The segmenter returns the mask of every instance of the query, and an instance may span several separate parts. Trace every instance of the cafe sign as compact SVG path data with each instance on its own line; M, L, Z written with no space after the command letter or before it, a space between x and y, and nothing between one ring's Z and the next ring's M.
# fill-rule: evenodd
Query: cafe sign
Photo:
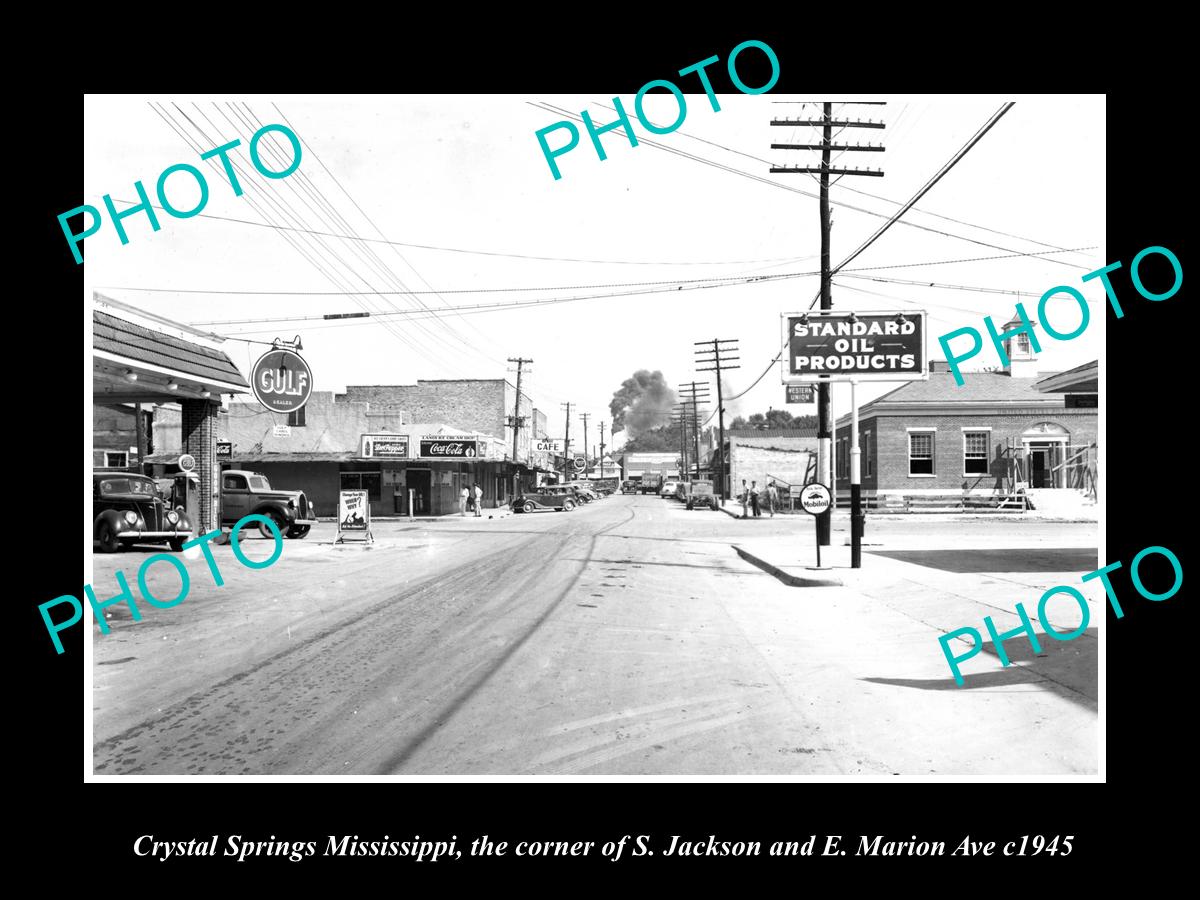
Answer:
M426 435L421 438L419 442L420 457L428 459L476 459L479 455L479 442L475 436L439 435Z
M307 363L294 351L286 349L272 349L259 358L252 370L250 382L255 396L262 405L271 412L282 414L294 412L305 406L312 393L312 375Z
M926 315L924 311L904 310L891 312L819 311L785 314L781 317L786 355L781 360L783 383L864 380L901 381L927 380L928 376L926 344Z

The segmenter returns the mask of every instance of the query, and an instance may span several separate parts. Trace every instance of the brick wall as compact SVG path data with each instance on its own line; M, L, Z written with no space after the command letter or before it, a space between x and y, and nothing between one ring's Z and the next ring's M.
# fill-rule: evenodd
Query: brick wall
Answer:
M127 453L129 466L136 463L136 453L130 454L130 447L136 447L136 421L134 407L117 405L109 406L94 403L92 407L93 411L93 464L97 467L105 467L105 456L103 450Z
M1063 428L1069 434L1069 445L1072 451L1097 440L1098 421L1095 409L1026 409L1007 411L1003 414L915 414L871 416L860 421L860 431L871 431L871 452L875 462L873 478L867 476L866 455L863 456L863 486L865 490L890 491L961 491L965 489L987 493L1001 486L1009 465L1001 452L1011 443L1020 447L1023 434L1043 422ZM934 428L934 476L909 476L908 428ZM964 476L963 429L989 429L989 474ZM839 467L839 489L849 489L848 468L844 474ZM848 439L849 427L842 427L837 430L837 439Z
M817 451L817 437L789 437L764 435L760 437L733 437L729 439L730 449L729 471L730 479L730 495L735 496L741 492L743 478L746 482L757 481L760 489L772 478L794 484L804 483L810 458L814 458Z
M288 415L270 413L254 400L231 403L227 412L222 413L218 433L219 439L232 441L234 453L267 452L358 452L361 434L402 430L400 410L395 408L379 409L365 401L353 402L331 392L313 392L305 408L305 426L292 426L287 436L275 436L274 425L287 425Z
M200 532L208 532L218 527L219 475L215 452L217 414L220 408L219 404L211 401L186 399L181 401L182 413L182 440L184 452L192 455L196 461L196 471L200 477L199 505L200 509Z
M451 380L419 381L414 385L347 386L346 393L338 396L339 400L370 402L373 411L390 407L404 410L410 422L442 422L467 432L478 432L502 438L510 456L513 437L506 418L514 413L516 389L504 379L476 380ZM527 427L521 431L518 447L522 459L527 458L531 430ZM532 418L535 411L531 398L522 390L521 399L521 415Z

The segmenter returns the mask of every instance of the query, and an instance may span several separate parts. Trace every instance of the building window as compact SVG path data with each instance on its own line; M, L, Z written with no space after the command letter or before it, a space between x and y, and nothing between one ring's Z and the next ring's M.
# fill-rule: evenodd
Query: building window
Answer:
M305 426L305 413L306 407L303 407L288 414L288 420L287 424L292 427L301 427Z
M987 475L989 471L989 451L990 431L981 431L973 432L964 432L964 475Z
M909 434L909 475L934 475L934 468L933 450L934 444L934 434L930 432L915 432Z
M382 496L382 480L380 472L341 472L340 476L341 490L367 490L369 501L380 501Z
M1028 333L1022 332L1016 335L1016 344L1018 352L1028 354L1030 353L1030 343Z
M104 467L123 468L128 467L128 455L126 452L112 451L104 451Z
M873 456L870 445L872 432L868 430L862 433L861 444L861 458L863 469L863 477L873 477Z

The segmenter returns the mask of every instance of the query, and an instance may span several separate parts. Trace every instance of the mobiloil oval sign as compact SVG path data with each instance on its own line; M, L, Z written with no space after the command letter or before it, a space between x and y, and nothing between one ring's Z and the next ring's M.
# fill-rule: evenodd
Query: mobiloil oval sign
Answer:
M307 364L295 351L284 349L273 349L266 353L255 363L250 381L255 396L266 409L276 413L292 413L304 407L312 393L312 380L311 371Z
M906 381L928 379L926 344L926 315L924 311L905 310L888 312L816 312L783 314L782 318L786 356L783 362L783 382L867 380Z

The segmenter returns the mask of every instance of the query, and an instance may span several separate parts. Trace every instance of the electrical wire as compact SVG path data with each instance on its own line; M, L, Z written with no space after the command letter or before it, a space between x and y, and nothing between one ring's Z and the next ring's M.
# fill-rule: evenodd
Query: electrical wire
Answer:
M764 184L819 200L819 194L789 185L730 166L647 138L639 138L639 144L646 144L676 155ZM902 221L903 225L946 237L964 241L995 249L1016 252L1009 248L908 221ZM530 105L558 115L563 115L577 122L583 122L582 118L567 110L540 101L536 103L527 101ZM888 214L882 213L839 201L831 201L831 205L879 218L889 218ZM734 151L727 147L723 148L763 163L774 166L772 162L741 151ZM1085 267L1062 260L1055 260L1057 264L1081 269ZM1026 240L1043 246L1054 247L1043 242L1011 235L1021 240ZM886 202L895 203L887 198L877 197ZM608 109L614 109L601 104L593 104Z

